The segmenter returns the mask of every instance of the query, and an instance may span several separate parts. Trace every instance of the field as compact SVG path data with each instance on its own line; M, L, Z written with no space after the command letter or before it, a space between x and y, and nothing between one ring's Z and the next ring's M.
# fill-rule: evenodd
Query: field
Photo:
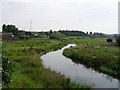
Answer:
M8 57L13 64L12 71L11 81L13 81L9 84L9 88L91 88L88 86L80 85L70 81L70 79L60 75L60 74L50 70L51 69L44 69L46 68L42 65L42 61L40 60L40 56L50 51L56 50L61 48L66 45L66 43L62 41L54 40L46 38L32 38L34 39L26 40L11 40L3 41L3 45L5 45L5 49L7 52Z
M118 50L120 47L116 46L109 46L109 43L107 42L106 41L107 38L96 38L80 37L66 37L65 40L66 41L69 43L74 43L78 45L76 47L72 47L68 49L64 50L63 54L68 57L72 59L73 61L77 63L81 63L85 65L87 66L85 67L91 67L97 70L97 71L106 73L114 77L119 78L118 76L120 72L119 73L118 64L119 60L118 57L120 54ZM115 41L114 37L113 40Z
M69 43L73 43L77 45L77 46L69 48L64 50L63 54L67 57L71 58L75 63L81 63L85 65L86 67L91 68L91 67L100 72L102 72L110 75L114 77L119 78L120 77L117 77L120 72L119 73L118 64L119 60L118 57L120 54L118 50L120 48L116 46L109 46L109 43L107 42L106 41L107 38L98 38L82 37L74 36L72 37L65 37L61 40L57 40L45 38L34 38L27 40L4 40L3 42L3 46L5 46L5 51L7 51L7 53L8 57L13 64L12 70L11 81L13 81L9 84L9 88L90 88L89 86L81 85L71 82L69 78L66 78L58 73L55 72L49 69L47 69L42 65L42 61L40 60L40 56L50 51L58 50ZM114 37L113 40L115 41Z

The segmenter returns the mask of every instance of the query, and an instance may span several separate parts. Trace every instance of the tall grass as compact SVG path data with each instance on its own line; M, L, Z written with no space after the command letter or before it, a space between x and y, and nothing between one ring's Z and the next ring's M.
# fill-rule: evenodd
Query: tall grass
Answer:
M92 67L97 70L108 74L113 76L114 77L119 78L119 76L120 72L118 67L119 57L120 54L118 48L120 47L113 46L109 46L107 47L102 45L106 43L103 39L105 38L90 39L88 38L85 39L80 39L79 42L77 41L78 46L69 48L64 50L63 54L67 57L71 58L71 59L77 63L81 63L87 66L88 67ZM76 42L75 38L72 42L76 43ZM86 44L85 45L85 40L88 43Z
M45 68L42 64L40 59L40 55L41 55L53 50L57 50L67 44L65 43L60 41L48 39L42 38L44 39L34 39L28 40L10 41L4 41L5 45L6 43L6 48L5 48L8 52L9 57L7 58L10 58L14 64L12 75L12 83L9 84L9 87L12 88L91 88L88 86L81 85L74 83L73 83L68 79L55 72L50 70L51 69L45 69Z

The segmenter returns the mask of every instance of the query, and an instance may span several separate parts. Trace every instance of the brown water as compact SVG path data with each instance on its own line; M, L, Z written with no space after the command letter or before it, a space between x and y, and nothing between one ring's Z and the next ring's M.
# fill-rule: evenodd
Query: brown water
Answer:
M91 68L87 68L83 65L82 64L78 64L74 63L71 59L67 58L66 57L62 55L63 50L72 46L77 46L74 44L68 44L68 45L64 47L60 50L55 51L47 53L47 54L41 56L42 61L43 65L47 68L50 68L52 70L60 73L66 77L68 77L73 81L77 83L79 83L89 85L93 87L94 88L119 88L117 87L120 86L120 84L119 86L118 84L119 80L111 77L111 76L101 73L100 73L96 71Z

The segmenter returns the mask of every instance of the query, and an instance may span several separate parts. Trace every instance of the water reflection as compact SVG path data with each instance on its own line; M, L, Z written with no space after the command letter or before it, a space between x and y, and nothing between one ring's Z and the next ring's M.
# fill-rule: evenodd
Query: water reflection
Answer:
M78 64L74 63L71 59L67 58L66 57L62 55L63 50L70 47L71 46L77 46L74 44L70 44L60 50L54 51L55 52L50 52L45 55L44 55L41 57L42 61L42 62L45 66L46 68L50 67L53 70L57 72L59 72L67 77L71 78L71 80L76 82L79 83L90 85L96 88L118 88L118 80L109 76L105 74L100 73L91 68L85 68L87 67L81 64Z
M105 77L107 81L108 79L111 83L113 79L111 76L110 76L103 74L102 76L104 79Z

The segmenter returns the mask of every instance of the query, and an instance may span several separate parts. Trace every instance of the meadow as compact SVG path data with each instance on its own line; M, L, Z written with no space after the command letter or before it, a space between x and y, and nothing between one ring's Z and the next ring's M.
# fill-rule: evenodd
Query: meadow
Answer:
M63 54L67 57L71 58L74 62L78 63L82 63L83 64L87 67L91 68L91 67L100 72L102 72L110 75L114 77L119 78L118 76L120 72L118 67L118 63L119 61L118 57L120 54L118 49L120 48L120 47L116 46L109 46L109 44L110 43L106 42L107 38L97 38L81 37L67 37L65 38L64 38L67 43L74 43L78 46L74 47L72 47L64 50ZM115 38L112 39L115 41Z
M46 38L31 38L33 39L25 40L4 40L3 43L5 46L5 51L7 51L7 53L8 57L13 64L11 77L11 81L13 81L9 84L9 88L89 88L87 89L91 88L88 86L77 84L73 82L71 82L69 78L65 78L64 76L49 69L46 69L42 64L42 60L40 60L40 56L50 51L58 50L59 49L68 44L66 42L55 40L50 39Z

